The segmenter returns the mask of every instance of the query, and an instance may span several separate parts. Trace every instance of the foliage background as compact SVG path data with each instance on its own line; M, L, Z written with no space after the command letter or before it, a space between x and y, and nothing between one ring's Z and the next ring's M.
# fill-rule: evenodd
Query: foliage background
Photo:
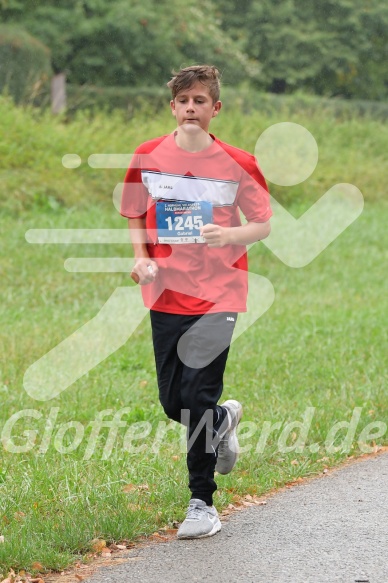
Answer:
M261 90L279 93L292 93L300 90L319 95L378 100L385 100L388 95L388 74L386 64L388 57L388 4L380 0L254 0L140 0L0 0L0 18L7 26L19 25L51 49L53 70L66 72L69 82L76 85L89 84L101 86L159 86L164 84L171 69L198 62L212 62L222 70L225 85L235 85L243 83Z

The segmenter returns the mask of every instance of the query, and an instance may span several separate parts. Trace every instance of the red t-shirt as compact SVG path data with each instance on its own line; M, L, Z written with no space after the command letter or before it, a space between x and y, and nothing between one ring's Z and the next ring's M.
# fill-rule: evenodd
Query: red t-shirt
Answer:
M221 248L211 248L205 243L194 243L168 244L158 242L156 203L166 201L182 201L186 204L199 201L211 203L213 223L221 226L232 227L241 226L240 209L248 222L266 222L272 214L267 186L253 155L221 141L211 134L214 143L200 152L192 153L178 147L173 133L143 143L135 151L125 178L121 204L121 215L130 218L146 217L147 247L150 257L157 262L159 271L155 282L141 287L145 306L156 311L178 314L203 314L209 312L246 312L247 284L247 262L246 247L242 245L227 245Z

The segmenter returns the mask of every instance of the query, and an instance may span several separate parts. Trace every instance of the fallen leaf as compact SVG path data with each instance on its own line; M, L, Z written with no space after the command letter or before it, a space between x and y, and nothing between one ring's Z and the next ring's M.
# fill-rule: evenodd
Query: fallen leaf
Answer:
M168 540L166 536L162 536L160 533L156 532L154 532L151 536L151 538L162 541L166 541Z
M101 539L93 539L90 543L90 547L93 552L97 553L102 551L106 546L106 541Z
M176 534L178 529L176 528L163 528L162 530L161 528L160 534L165 535L174 535Z
M8 574L7 578L2 581L1 583L13 583L15 579L15 573L12 568Z
M127 546L122 544L118 544L112 543L109 547L110 550L113 551L117 551L126 550L127 548Z
M18 521L22 520L22 519L26 516L24 512L20 511L18 511L14 513L14 518Z
M124 486L122 490L125 493L129 493L131 492L141 490L139 491L145 490L149 490L149 488L148 484L128 484Z
M291 461L291 465L295 466L300 464L299 463L299 462L295 459Z
M42 564L38 561L36 561L32 563L31 568L34 570L38 571L42 571L44 568Z
M77 574L75 574L76 579L80 581L84 580L85 578L84 576Z
M0 543L4 543L5 541L5 539L3 535L1 535L0 538Z

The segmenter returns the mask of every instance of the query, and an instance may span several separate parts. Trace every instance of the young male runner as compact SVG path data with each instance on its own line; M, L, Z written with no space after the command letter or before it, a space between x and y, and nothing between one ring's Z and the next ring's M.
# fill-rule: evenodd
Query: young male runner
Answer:
M141 144L136 150L126 175L122 198L121 213L129 219L129 227L136 261L131 275L141 285L144 303L150 310L153 342L160 401L168 417L188 427L188 444L187 461L191 498L186 518L178 530L178 538L197 538L211 536L222 528L213 503L213 493L217 488L214 478L215 470L223 474L230 473L237 460L238 445L236 429L242 415L242 406L237 400L229 400L219 405L223 387L223 377L237 313L246 311L247 283L247 264L246 245L267 237L270 231L269 219L271 215L267 186L253 156L220 140L208 132L210 122L221 110L219 73L216 67L206 65L183 68L167 84L172 93L171 109L177 123L176 131ZM247 222L241 225L240 209Z

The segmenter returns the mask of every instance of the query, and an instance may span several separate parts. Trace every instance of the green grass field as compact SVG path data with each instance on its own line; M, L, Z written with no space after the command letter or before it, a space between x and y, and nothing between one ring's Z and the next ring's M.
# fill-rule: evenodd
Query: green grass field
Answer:
M168 422L158 402L148 318L144 320L126 344L50 402L39 402L28 396L23 387L24 372L35 361L96 315L117 287L133 285L126 273L68 273L63 266L68 257L130 257L129 245L33 245L26 242L25 233L30 228L126 228L126 222L112 206L112 190L123 178L124 170L97 170L86 165L90 153L130 153L140 141L174 130L168 111L157 116L143 111L130 120L121 113L91 115L84 112L71 121L13 107L8 101L0 98L0 115L3 127L0 144L2 258L1 269L1 312L0 431L4 440L0 453L0 536L0 576L11 568L31 570L37 560L44 570L59 570L86 555L95 537L111 542L130 541L183 518L188 500L184 447L180 426ZM276 121L293 121L308 127L320 147L319 165L307 182L290 188L269 185L273 196L297 217L337 182L356 184L365 196L363 215L310 264L298 270L287 267L261 243L250 249L250 270L271 280L276 294L272 307L232 345L226 376L224 397L241 399L245 412L240 437L245 450L232 474L218 477L217 507L220 511L238 496L264 493L300 477L321 473L323 469L387 443L386 351L387 347L387 282L386 275L388 206L386 202L387 126L367 118L337 119L326 114L290 114L285 108L270 115L221 112L212 129L220 138L253 152L260 133ZM114 436L107 426L96 432L98 415L105 411L107 421L121 413L123 424ZM83 162L79 169L63 169L61 159L65 153L78 153ZM309 417L310 424L304 448L300 445L298 423ZM347 426L334 425L353 421L346 442ZM339 429L332 447L329 438ZM25 452L9 451L18 447Z

